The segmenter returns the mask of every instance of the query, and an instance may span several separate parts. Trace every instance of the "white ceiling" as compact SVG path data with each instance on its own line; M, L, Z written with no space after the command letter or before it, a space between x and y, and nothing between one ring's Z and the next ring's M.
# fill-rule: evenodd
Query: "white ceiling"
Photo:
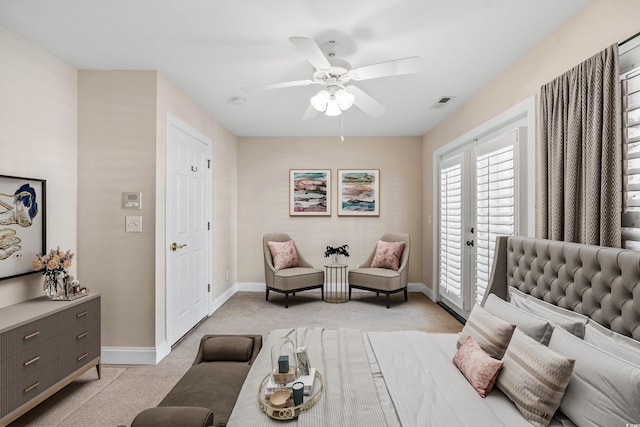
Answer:
M247 92L241 89L245 86L311 78L313 69L288 40L290 36L311 37L319 43L334 40L342 45L338 54L354 67L410 56L421 56L425 65L423 73L358 82L358 86L386 107L387 112L374 120L354 106L343 115L345 136L404 135L423 135L539 42L586 6L591 0L285 0L0 0L0 24L79 69L158 69L236 136L321 136L340 135L341 119L319 115L311 121L301 119L317 86L295 87L269 91ZM430 108L441 96L456 96L443 110ZM233 105L227 100L239 96L247 99L243 106Z

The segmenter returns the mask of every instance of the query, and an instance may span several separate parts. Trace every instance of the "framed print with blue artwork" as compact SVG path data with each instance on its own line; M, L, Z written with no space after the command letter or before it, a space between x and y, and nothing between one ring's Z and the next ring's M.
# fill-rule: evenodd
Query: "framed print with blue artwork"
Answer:
M43 254L46 249L46 220L45 213L46 191L46 180L0 175L0 279L4 279L39 272L34 270L32 263L38 254Z

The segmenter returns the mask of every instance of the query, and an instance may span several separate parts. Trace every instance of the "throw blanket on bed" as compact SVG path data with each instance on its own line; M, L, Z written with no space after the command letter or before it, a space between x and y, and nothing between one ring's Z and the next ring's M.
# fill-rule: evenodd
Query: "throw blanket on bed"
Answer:
M287 422L287 425L295 425L299 427L352 426L385 426L385 420L369 365L361 331L348 329L328 330L321 328L304 329L297 330L298 337L306 336L308 343L308 352L311 365L319 370L324 380L324 388L320 400L309 410L302 413L296 421ZM262 380L271 370L271 350L281 337L289 334L293 330L277 330L271 332L246 379L228 423L228 427L247 427L282 426L282 422L271 419L259 409L257 395L259 385Z

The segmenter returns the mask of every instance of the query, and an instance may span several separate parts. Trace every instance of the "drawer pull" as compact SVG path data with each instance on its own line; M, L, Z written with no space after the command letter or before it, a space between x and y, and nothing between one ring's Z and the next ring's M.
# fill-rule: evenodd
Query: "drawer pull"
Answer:
M38 361L40 358L41 357L37 356L32 359L28 361L23 364L25 367L30 365Z
M27 393L39 386L40 383L38 381L30 386L24 389L23 393Z
M81 361L82 360L88 356L88 353L85 353L83 354L77 358L77 361Z
M80 318L87 315L87 311L86 310L82 312L81 312L76 315L77 318Z
M23 337L23 340L28 340L35 337L39 335L40 332L38 331L36 331Z
M83 338L87 336L88 335L88 331L82 333L76 337L78 340Z

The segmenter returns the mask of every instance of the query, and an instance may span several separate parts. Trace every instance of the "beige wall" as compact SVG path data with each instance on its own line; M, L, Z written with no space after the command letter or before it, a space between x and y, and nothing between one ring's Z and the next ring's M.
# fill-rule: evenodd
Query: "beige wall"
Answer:
M77 252L77 145L77 70L5 29L0 28L0 174L47 179L47 248L59 247ZM37 273L13 279L0 280L0 306L6 306L42 295L42 276ZM71 270L75 275L77 262L82 259L79 253Z
M102 293L102 346L153 346L155 327L155 235L156 113L157 73L153 71L80 71L78 79L79 95L78 138L79 203L78 210L79 253L84 257L78 268L81 279L90 290ZM126 191L141 191L143 210L139 211L122 210L122 193ZM143 233L125 233L125 214L143 216Z
M349 244L351 257L346 260L351 268L364 261L373 249L380 236L387 232L409 232L412 242L409 281L421 283L422 275L422 150L422 139L418 137L349 137L342 143L337 137L319 138L238 138L238 282L264 283L262 236L268 232L286 232L292 237L307 260L319 268L328 261L322 256L326 246ZM365 168L380 169L381 194L380 217L338 217L336 206L336 182L338 169L360 169ZM289 169L307 169L332 169L332 176L331 217L290 217L288 208L289 196Z
M432 192L433 176L431 169L434 151L532 95L538 95L541 86L611 44L624 41L639 31L640 3L636 0L595 0L589 6L525 55L491 83L483 88L463 106L438 126L423 137L424 197L424 283L431 287L433 267L433 224L427 222L427 215L433 212L433 196Z
M78 224L82 251L87 261L81 265L83 277L90 277L92 289L103 294L103 347L158 347L166 341L164 261L166 244L164 240L165 142L167 113L171 114L211 139L213 143L213 268L212 299L230 288L233 276L226 277L226 271L234 272L235 253L236 163L235 138L167 79L155 71L79 71L79 134L80 220ZM122 193L126 191L141 191L143 210L137 211L122 210ZM125 215L143 215L143 233L124 233Z

